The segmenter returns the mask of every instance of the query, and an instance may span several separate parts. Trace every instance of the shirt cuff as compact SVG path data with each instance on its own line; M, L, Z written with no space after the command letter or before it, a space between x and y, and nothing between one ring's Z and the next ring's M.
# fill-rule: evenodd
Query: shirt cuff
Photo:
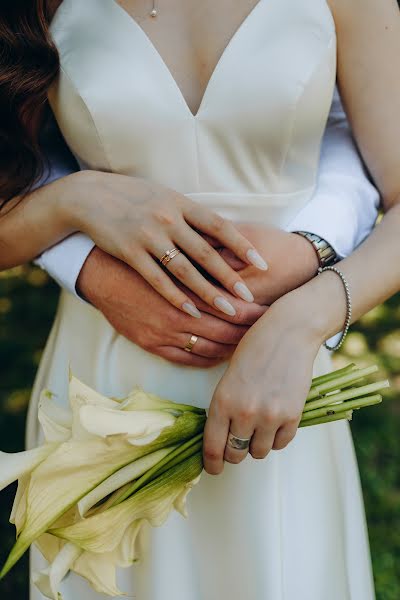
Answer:
M332 191L328 193L317 189L313 197L310 201L286 227L286 231L306 231L317 235L327 241L335 251L339 259L349 256L353 251L370 233L374 226L378 212L379 195L374 187L365 180L358 185L357 180L338 173L334 179L335 189L332 188L333 182L329 181ZM324 182L320 180L319 188L323 187ZM328 186L329 179L325 185L325 190Z
M87 302L76 292L76 283L80 272L87 258L95 244L89 237L82 233L75 233L42 253L34 262L51 276L60 286L68 291L83 302Z

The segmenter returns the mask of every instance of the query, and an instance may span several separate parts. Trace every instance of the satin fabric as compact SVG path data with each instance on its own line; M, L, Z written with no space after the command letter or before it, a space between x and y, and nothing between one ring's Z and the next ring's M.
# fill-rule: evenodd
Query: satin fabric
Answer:
M145 32L114 0L63 0L50 28L61 57L61 74L48 96L62 133L82 167L149 178L177 190L234 220L259 222L284 227L312 197L316 183L320 145L333 94L336 72L336 38L333 18L325 0L260 0L234 34L215 67L196 114L191 112L168 67ZM162 528L143 530L143 562L119 573L120 587L137 600L349 600L373 600L374 595L365 518L357 465L347 421L299 430L293 442L282 451L270 453L266 460L256 461L249 456L239 466L226 463L223 474L215 478L205 473L188 498L188 520L175 513ZM37 406L40 389L48 386L62 399L66 398L68 364L77 376L108 395L125 395L136 383L147 390L178 401L207 407L226 364L207 370L177 366L148 353L119 335L97 310L63 291L54 323L40 366L30 404L27 432L28 448L38 442ZM104 597L92 591L84 580L72 574L63 583L64 600L98 600ZM331 369L329 355L322 347L314 364L315 375ZM44 563L37 550L31 552L32 569ZM43 600L33 586L30 599Z

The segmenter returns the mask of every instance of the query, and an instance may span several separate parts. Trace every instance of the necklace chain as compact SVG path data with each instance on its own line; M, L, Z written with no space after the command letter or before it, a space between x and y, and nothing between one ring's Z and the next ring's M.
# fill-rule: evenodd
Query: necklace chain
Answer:
M157 15L157 9L155 7L155 0L153 0L152 11L151 9L150 16L152 17L156 17Z

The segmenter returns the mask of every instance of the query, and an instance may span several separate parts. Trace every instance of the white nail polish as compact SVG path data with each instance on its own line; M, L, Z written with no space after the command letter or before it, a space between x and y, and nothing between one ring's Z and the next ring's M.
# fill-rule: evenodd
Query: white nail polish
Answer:
M201 314L200 312L195 305L191 304L192 303L185 302L182 306L183 310L188 314L193 317L197 318L201 318Z
M234 316L236 315L236 311L232 305L223 297L216 297L214 301L214 305L220 310L224 313L230 316Z
M247 257L248 259L253 265L262 270L266 270L268 269L268 265L265 261L256 250L252 249L249 249L247 253Z
M245 284L241 282L237 282L234 286L234 290L239 297L246 301L251 303L254 302L254 297L250 290L249 289Z

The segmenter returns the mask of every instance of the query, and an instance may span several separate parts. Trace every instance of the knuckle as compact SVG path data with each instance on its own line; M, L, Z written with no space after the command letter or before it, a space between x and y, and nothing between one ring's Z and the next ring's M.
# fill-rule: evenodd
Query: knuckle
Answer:
M137 252L138 248L136 244L132 243L132 241L129 241L122 243L120 248L120 252L122 260L128 264L135 264L135 259L137 256Z
M152 274L151 278L151 282L153 286L157 288L157 290L164 291L165 289L164 278L163 278L161 273L157 271Z
M217 461L220 457L219 453L215 447L211 446L206 446L203 451L204 457L207 461L211 461L212 462Z
M252 421L258 416L258 411L256 407L250 404L249 405L243 406L238 412L238 419L243 422L247 422Z
M170 269L178 279L183 279L187 278L189 271L189 267L187 264L183 263L184 264L180 264L172 265Z
M244 458L245 457L237 453L233 454L230 454L224 457L227 462L234 464L239 464Z
M197 253L197 257L199 261L204 262L209 261L210 258L214 256L215 252L215 251L210 245L206 244L203 244L199 249Z
M266 407L262 412L261 415L262 421L268 425L271 424L274 424L280 421L281 421L281 412L280 407L276 405Z
M225 412L229 409L232 404L232 397L230 393L228 392L222 392L224 393L220 393L215 397L215 401L219 408L221 412Z
M213 214L211 218L211 227L214 232L219 233L224 229L225 225L226 222L224 218L217 214Z
M154 346L154 341L151 336L150 333L141 331L141 332L137 334L136 343L140 346L145 350L148 351L152 350Z
M164 225L169 225L167 226L175 225L177 221L177 215L173 213L174 212L165 206L158 206L153 209L152 214L153 219L159 224Z
M285 418L285 424L290 427L291 430L295 430L298 426L299 422L301 419L301 415L297 415L293 416L294 415L290 415Z
M138 238L143 244L147 245L151 245L154 241L156 236L152 228L149 224L150 223L141 223L138 228Z

